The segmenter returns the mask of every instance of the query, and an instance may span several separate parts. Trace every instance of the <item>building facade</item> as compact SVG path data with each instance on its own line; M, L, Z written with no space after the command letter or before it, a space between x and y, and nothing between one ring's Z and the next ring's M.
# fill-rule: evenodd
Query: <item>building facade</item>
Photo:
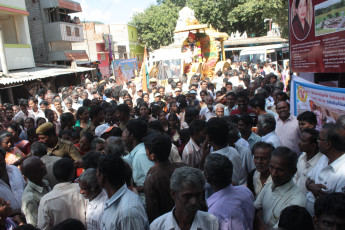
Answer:
M78 17L74 17L73 13L83 12L80 3L68 0L25 0L28 11L30 14L28 18L33 49L36 63L50 63L70 66L72 61L81 60L89 60L85 50L72 50L72 43L84 42L84 38L83 27L80 23Z
M32 50L30 36L28 22L28 17L29 13L27 11L24 0L0 0L0 27L2 32L2 36L4 44L6 61L8 70L14 70L19 69L30 68L35 67L33 52ZM2 67L0 64L0 69L2 72Z
M143 59L144 47L140 44L136 27L125 24L114 24L108 25L91 22L87 23L83 23L82 22L85 40L83 43L72 43L73 50L86 50L91 61L98 61L101 63L97 66L103 76L108 76L112 75L111 62L114 60L136 58L139 64Z

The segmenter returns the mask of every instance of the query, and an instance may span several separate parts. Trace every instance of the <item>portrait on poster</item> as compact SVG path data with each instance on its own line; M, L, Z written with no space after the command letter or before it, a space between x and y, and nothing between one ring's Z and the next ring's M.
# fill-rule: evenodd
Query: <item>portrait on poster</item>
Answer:
M313 21L313 11L312 0L293 0L291 11L291 18L292 22L291 23L294 36L300 41L304 40L309 34L311 29L311 24Z

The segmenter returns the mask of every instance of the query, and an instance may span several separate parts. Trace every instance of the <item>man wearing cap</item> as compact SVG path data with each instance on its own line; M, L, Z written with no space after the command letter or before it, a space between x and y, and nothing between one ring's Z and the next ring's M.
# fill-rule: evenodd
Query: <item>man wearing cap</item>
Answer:
M155 93L154 98L154 102L156 102L156 103L160 101L161 101L162 97L160 93Z
M176 97L180 95L181 93L181 89L179 88L175 88L174 92L175 96Z
M105 140L109 137L110 137L112 133L111 134L111 130L115 127L113 126L108 125L110 124L104 124L97 126L95 130L95 135L100 138L103 138Z
M56 135L55 130L55 129L52 123L48 122L46 122L38 127L36 130L36 134L38 135L40 141L46 144L47 148L47 154L49 154L61 157L69 157L73 159L75 161L81 161L81 157L75 145L71 142L60 138Z
M189 106L193 106L195 107L199 106L199 101L196 99L197 91L193 89L189 91L189 95L188 100L189 98L188 102Z

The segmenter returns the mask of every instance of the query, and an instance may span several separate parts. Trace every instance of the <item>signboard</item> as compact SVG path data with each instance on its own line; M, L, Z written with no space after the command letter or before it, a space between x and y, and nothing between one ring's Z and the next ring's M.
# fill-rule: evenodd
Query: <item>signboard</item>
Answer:
M305 72L322 73L345 72L345 0L289 0L290 28L290 42L291 68L292 72Z
M137 59L135 58L131 59L119 60L116 60L112 62L117 84L123 84L129 81L131 81L131 79L136 77L136 75L138 72L138 68Z
M330 122L335 122L339 116L345 114L345 89L341 88L336 88L323 86L309 82L297 76L293 76L292 80L291 109L292 113L296 116L305 111L312 111L316 114L317 118L317 129L321 129L323 124Z

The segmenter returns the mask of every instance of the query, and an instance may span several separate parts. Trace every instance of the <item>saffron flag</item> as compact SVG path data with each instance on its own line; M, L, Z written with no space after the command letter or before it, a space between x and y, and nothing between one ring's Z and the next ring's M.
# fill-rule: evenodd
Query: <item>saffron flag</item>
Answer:
M142 65L142 86L143 92L148 92L149 80L148 70L147 65L147 53L146 48L145 46L144 53L144 59Z

